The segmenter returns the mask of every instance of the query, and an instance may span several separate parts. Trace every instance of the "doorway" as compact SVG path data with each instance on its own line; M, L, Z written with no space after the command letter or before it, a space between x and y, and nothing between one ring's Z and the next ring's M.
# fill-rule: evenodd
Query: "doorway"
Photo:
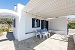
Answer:
M41 29L42 29L46 28L48 31L48 21L44 20L41 20Z

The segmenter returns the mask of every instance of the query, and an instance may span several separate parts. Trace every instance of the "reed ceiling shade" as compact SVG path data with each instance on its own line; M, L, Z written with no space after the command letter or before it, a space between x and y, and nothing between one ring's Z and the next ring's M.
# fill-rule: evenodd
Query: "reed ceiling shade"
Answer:
M60 17L68 15L74 15L75 13L75 0L30 0L26 6L24 7L24 11L26 11L27 12L41 17L48 18Z

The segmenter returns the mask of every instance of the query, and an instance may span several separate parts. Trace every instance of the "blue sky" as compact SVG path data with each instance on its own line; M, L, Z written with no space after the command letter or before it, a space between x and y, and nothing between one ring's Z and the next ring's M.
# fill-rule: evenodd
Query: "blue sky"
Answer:
M24 5L25 5L30 1L28 0L0 0L0 9L7 9L14 10L14 5L18 3L20 3Z
M75 15L68 15L70 16L66 16L69 18L75 18Z

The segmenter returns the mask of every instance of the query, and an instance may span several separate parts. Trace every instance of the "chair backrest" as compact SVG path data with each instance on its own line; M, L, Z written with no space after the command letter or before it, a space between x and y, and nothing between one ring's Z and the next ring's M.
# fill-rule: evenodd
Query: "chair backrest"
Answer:
M46 30L40 29L36 31L39 32L41 33L44 32L49 32Z

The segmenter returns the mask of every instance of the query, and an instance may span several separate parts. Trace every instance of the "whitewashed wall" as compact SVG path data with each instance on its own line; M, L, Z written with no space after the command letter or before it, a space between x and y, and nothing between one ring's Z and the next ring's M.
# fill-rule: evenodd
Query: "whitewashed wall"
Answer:
M37 29L41 29L41 27L33 28L32 27L32 18L36 18L42 20L44 20L42 18L38 17L38 18L35 16L27 13L23 11L22 11L19 24L18 33L19 33L18 36L19 36L18 39L19 41L22 40L30 38L36 35L34 34L36 33L31 33L27 34L25 33L36 31ZM40 24L41 26L41 21Z
M24 14L25 18L25 33L30 32L36 31L37 29L41 29L41 27L33 28L32 27L32 18L36 18L36 17L27 13ZM35 33L31 33L29 34L25 34L25 39L35 36ZM41 19L40 18L40 20L41 20ZM41 22L40 21L40 23L41 23Z
M36 31L36 30L41 29L41 20L40 22L40 27L34 28L32 28L32 18L36 18L42 20L45 20L43 18L39 17L37 17L28 13L24 12L23 11L24 14L23 15L25 18L25 33ZM25 34L25 39L35 36L35 33L31 33L29 34Z
M15 18L16 19L15 24L15 29L13 26L13 34L15 39L17 39L17 19Z
M17 7L17 11L19 15L20 15L18 20L16 21L18 21L17 24L17 35L18 39L17 37L18 41L19 41L29 38L35 36L35 33L26 34L24 33L31 32L32 32L38 29L41 29L41 27L36 28L32 28L32 18L36 18L42 20L43 20L43 18L37 17L28 13L27 13L23 10L24 6L20 4L18 4ZM40 23L41 23L41 22L40 21Z
M14 19L15 19L15 27L13 25L13 34L15 39L18 39L18 35L17 31L18 25L17 25L19 21L18 22L19 16L14 16L13 20ZM18 5L14 6L14 11L17 12L17 6ZM14 22L14 21L13 21L13 22Z
M49 29L56 30L62 30L64 32L61 34L67 34L67 18L65 17L60 17L62 18L58 18L49 20Z
M20 23L21 18L20 20L21 16L21 13L24 6L20 4L17 4L16 7L14 7L15 12L17 12L18 16L15 16L15 27L13 27L13 34L15 38L16 39L20 40L21 36L19 35L21 34L19 29L22 29L20 27L21 21Z
M18 41L24 40L25 38L25 16L21 15L23 14L23 11L24 5L20 4L17 4L17 8L16 11L19 15L19 17L17 19L17 24L16 22L17 28L16 26L17 30L16 28L16 34Z
M34 16L26 13L24 14L25 18L25 34L27 32L31 32L37 30L37 29L41 29L41 27L33 28L32 27L32 18L37 18Z

